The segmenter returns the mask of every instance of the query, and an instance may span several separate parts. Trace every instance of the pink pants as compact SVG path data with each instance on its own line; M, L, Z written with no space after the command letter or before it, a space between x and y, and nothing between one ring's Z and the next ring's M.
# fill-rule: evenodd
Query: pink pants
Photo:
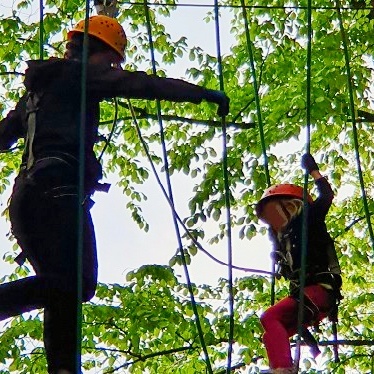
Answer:
M267 351L270 368L290 368L293 364L289 339L292 336L297 333L298 323L298 303L293 297L286 297L265 311L261 318L261 322L265 331L263 337L263 341ZM328 291L320 285L311 285L304 288L304 293L318 308L320 312L317 318L319 322L328 315L326 313L330 308L330 299ZM305 326L310 326L310 323L306 323Z

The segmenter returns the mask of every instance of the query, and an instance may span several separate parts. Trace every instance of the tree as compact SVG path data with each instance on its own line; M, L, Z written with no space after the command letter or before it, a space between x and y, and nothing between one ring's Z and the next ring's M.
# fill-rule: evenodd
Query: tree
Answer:
M340 347L340 363L334 363L331 345L323 348L321 369L307 357L302 367L309 372L340 373L354 369L361 373L373 371L374 359L370 343L373 339L373 244L367 219L373 211L373 151L370 116L371 110L372 51L374 40L371 1L337 2L318 0L313 4L310 66L311 76L310 87L307 81L308 18L306 1L283 2L278 0L247 2L246 14L250 27L246 33L241 0L220 0L220 12L230 16L230 26L226 24L221 33L235 35L230 51L222 57L223 87L231 99L231 112L227 119L227 169L223 171L222 160L213 146L222 133L213 107L206 103L200 106L161 104L170 174L183 173L197 182L189 204L190 214L183 218L193 237L212 245L226 238L225 205L225 186L222 176L227 171L231 209L231 225L239 230L241 240L249 240L264 232L254 215L253 207L267 185L265 151L272 182L287 180L300 184L304 180L299 165L303 145L282 155L278 153L279 146L306 134L307 92L310 92L311 150L321 164L339 196L328 217L328 227L335 239L344 275L344 297L340 308L339 337L350 345ZM188 285L179 281L172 270L183 261L179 253L170 262L170 266L145 266L127 275L128 284L100 284L94 303L84 305L83 330L83 360L85 369L95 368L101 372L162 373L205 373L207 367L202 354L202 346L188 292ZM189 43L185 37L174 40L164 25L165 19L173 16L179 2L154 0L146 9L143 2L123 2L118 17L131 35L127 65L129 69L142 68L151 73L145 11L149 11L158 74L165 75L167 66L173 66L186 57L190 60L185 79L217 90L220 85L217 56ZM1 109L3 116L22 92L21 76L26 59L37 57L40 52L39 20L29 16L33 0L14 1L12 14L1 19L0 77L4 88ZM149 176L149 166L144 164L145 150L131 119L128 103L120 99L118 122L103 159L106 172L118 173L129 210L142 230L149 227L140 210L145 197L138 188ZM234 279L234 312L235 368L254 372L258 361L265 353L261 340L260 313L269 303L271 290L269 278L252 275ZM222 279L218 285L191 285L200 319L202 332L214 373L225 373L230 316L227 307L227 280ZM45 367L42 345L41 314L26 318L21 317L10 320L0 338L0 358L8 369L1 372L42 373ZM43 35L44 54L62 55L65 31L77 20L84 16L84 1L47 0L44 4ZM165 162L154 149L160 145L156 103L132 100L142 136L149 146L150 157L158 167ZM1 158L0 191L6 189L19 161L14 155L3 154ZM111 132L113 103L103 103L102 131L104 139ZM185 234L183 253L188 264L200 248ZM359 154L363 180L367 197L367 209L365 213L356 161ZM320 341L331 339L330 324L321 325ZM216 235L206 238L205 222L216 223ZM254 75L249 61L252 48L259 99L254 89ZM213 7L206 7L206 22L215 23ZM276 286L277 298L285 294L286 285L281 280ZM19 267L12 278L26 275L28 267ZM347 76L345 46L348 53L351 76ZM231 126L231 123L255 123L255 126ZM266 146L263 150L259 132L262 128ZM104 144L99 142L96 152L101 152ZM335 8L341 5L341 20ZM350 93L354 99L354 109L350 105ZM258 115L257 101L260 105L261 119ZM12 262L14 253L6 257ZM201 126L199 120L211 126Z

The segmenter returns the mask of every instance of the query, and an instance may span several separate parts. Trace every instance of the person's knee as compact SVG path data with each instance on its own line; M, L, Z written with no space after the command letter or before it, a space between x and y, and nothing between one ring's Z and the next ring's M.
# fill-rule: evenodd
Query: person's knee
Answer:
M260 321L264 329L266 330L268 325L270 324L273 319L272 313L268 310L266 310L260 317Z

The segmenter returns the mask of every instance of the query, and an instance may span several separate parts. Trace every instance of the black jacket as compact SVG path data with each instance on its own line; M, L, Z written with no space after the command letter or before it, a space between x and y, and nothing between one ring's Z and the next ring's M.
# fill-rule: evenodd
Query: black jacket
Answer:
M342 284L336 284L336 277L332 273L337 271L331 267L338 265L332 262L332 257L336 257L334 243L326 228L325 218L332 203L334 195L330 185L325 178L321 178L315 181L318 190L319 196L314 202L308 205L307 227L306 266L306 284L325 283L329 284L335 288L339 288ZM276 259L280 266L280 271L281 275L290 280L294 285L298 285L301 265L302 245L302 230L303 214L301 213L293 219L278 238L273 234L273 241L275 244L275 253Z
M32 151L35 160L57 154L66 154L77 160L79 159L79 139L81 96L81 78L82 66L80 62L66 59L52 59L45 61L29 61L24 83L27 91L26 95L22 97L16 107L0 123L0 150L7 150L20 138L26 138L28 126L26 110L26 103L29 93L37 94L40 99L36 116L36 126L35 135L32 145ZM96 158L93 149L97 136L99 121L99 102L105 99L118 96L132 98L169 100L179 102L186 101L194 103L199 103L208 96L206 89L177 79L165 78L149 75L143 72L131 72L118 69L89 64L87 68L87 82L86 91L87 95L86 112L85 140L86 178L98 181L101 177L101 167ZM23 157L23 163L27 162L27 151Z

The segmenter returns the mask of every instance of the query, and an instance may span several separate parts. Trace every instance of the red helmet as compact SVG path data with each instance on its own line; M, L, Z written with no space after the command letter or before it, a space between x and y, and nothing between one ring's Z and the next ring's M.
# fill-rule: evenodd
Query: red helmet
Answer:
M258 216L261 214L262 208L265 202L273 198L279 197L290 198L294 198L298 199L303 200L303 188L299 186L292 184L278 184L270 187L265 190L261 198L256 205L255 209L256 211L256 215ZM307 199L308 203L312 203L313 199L309 193L307 193Z

